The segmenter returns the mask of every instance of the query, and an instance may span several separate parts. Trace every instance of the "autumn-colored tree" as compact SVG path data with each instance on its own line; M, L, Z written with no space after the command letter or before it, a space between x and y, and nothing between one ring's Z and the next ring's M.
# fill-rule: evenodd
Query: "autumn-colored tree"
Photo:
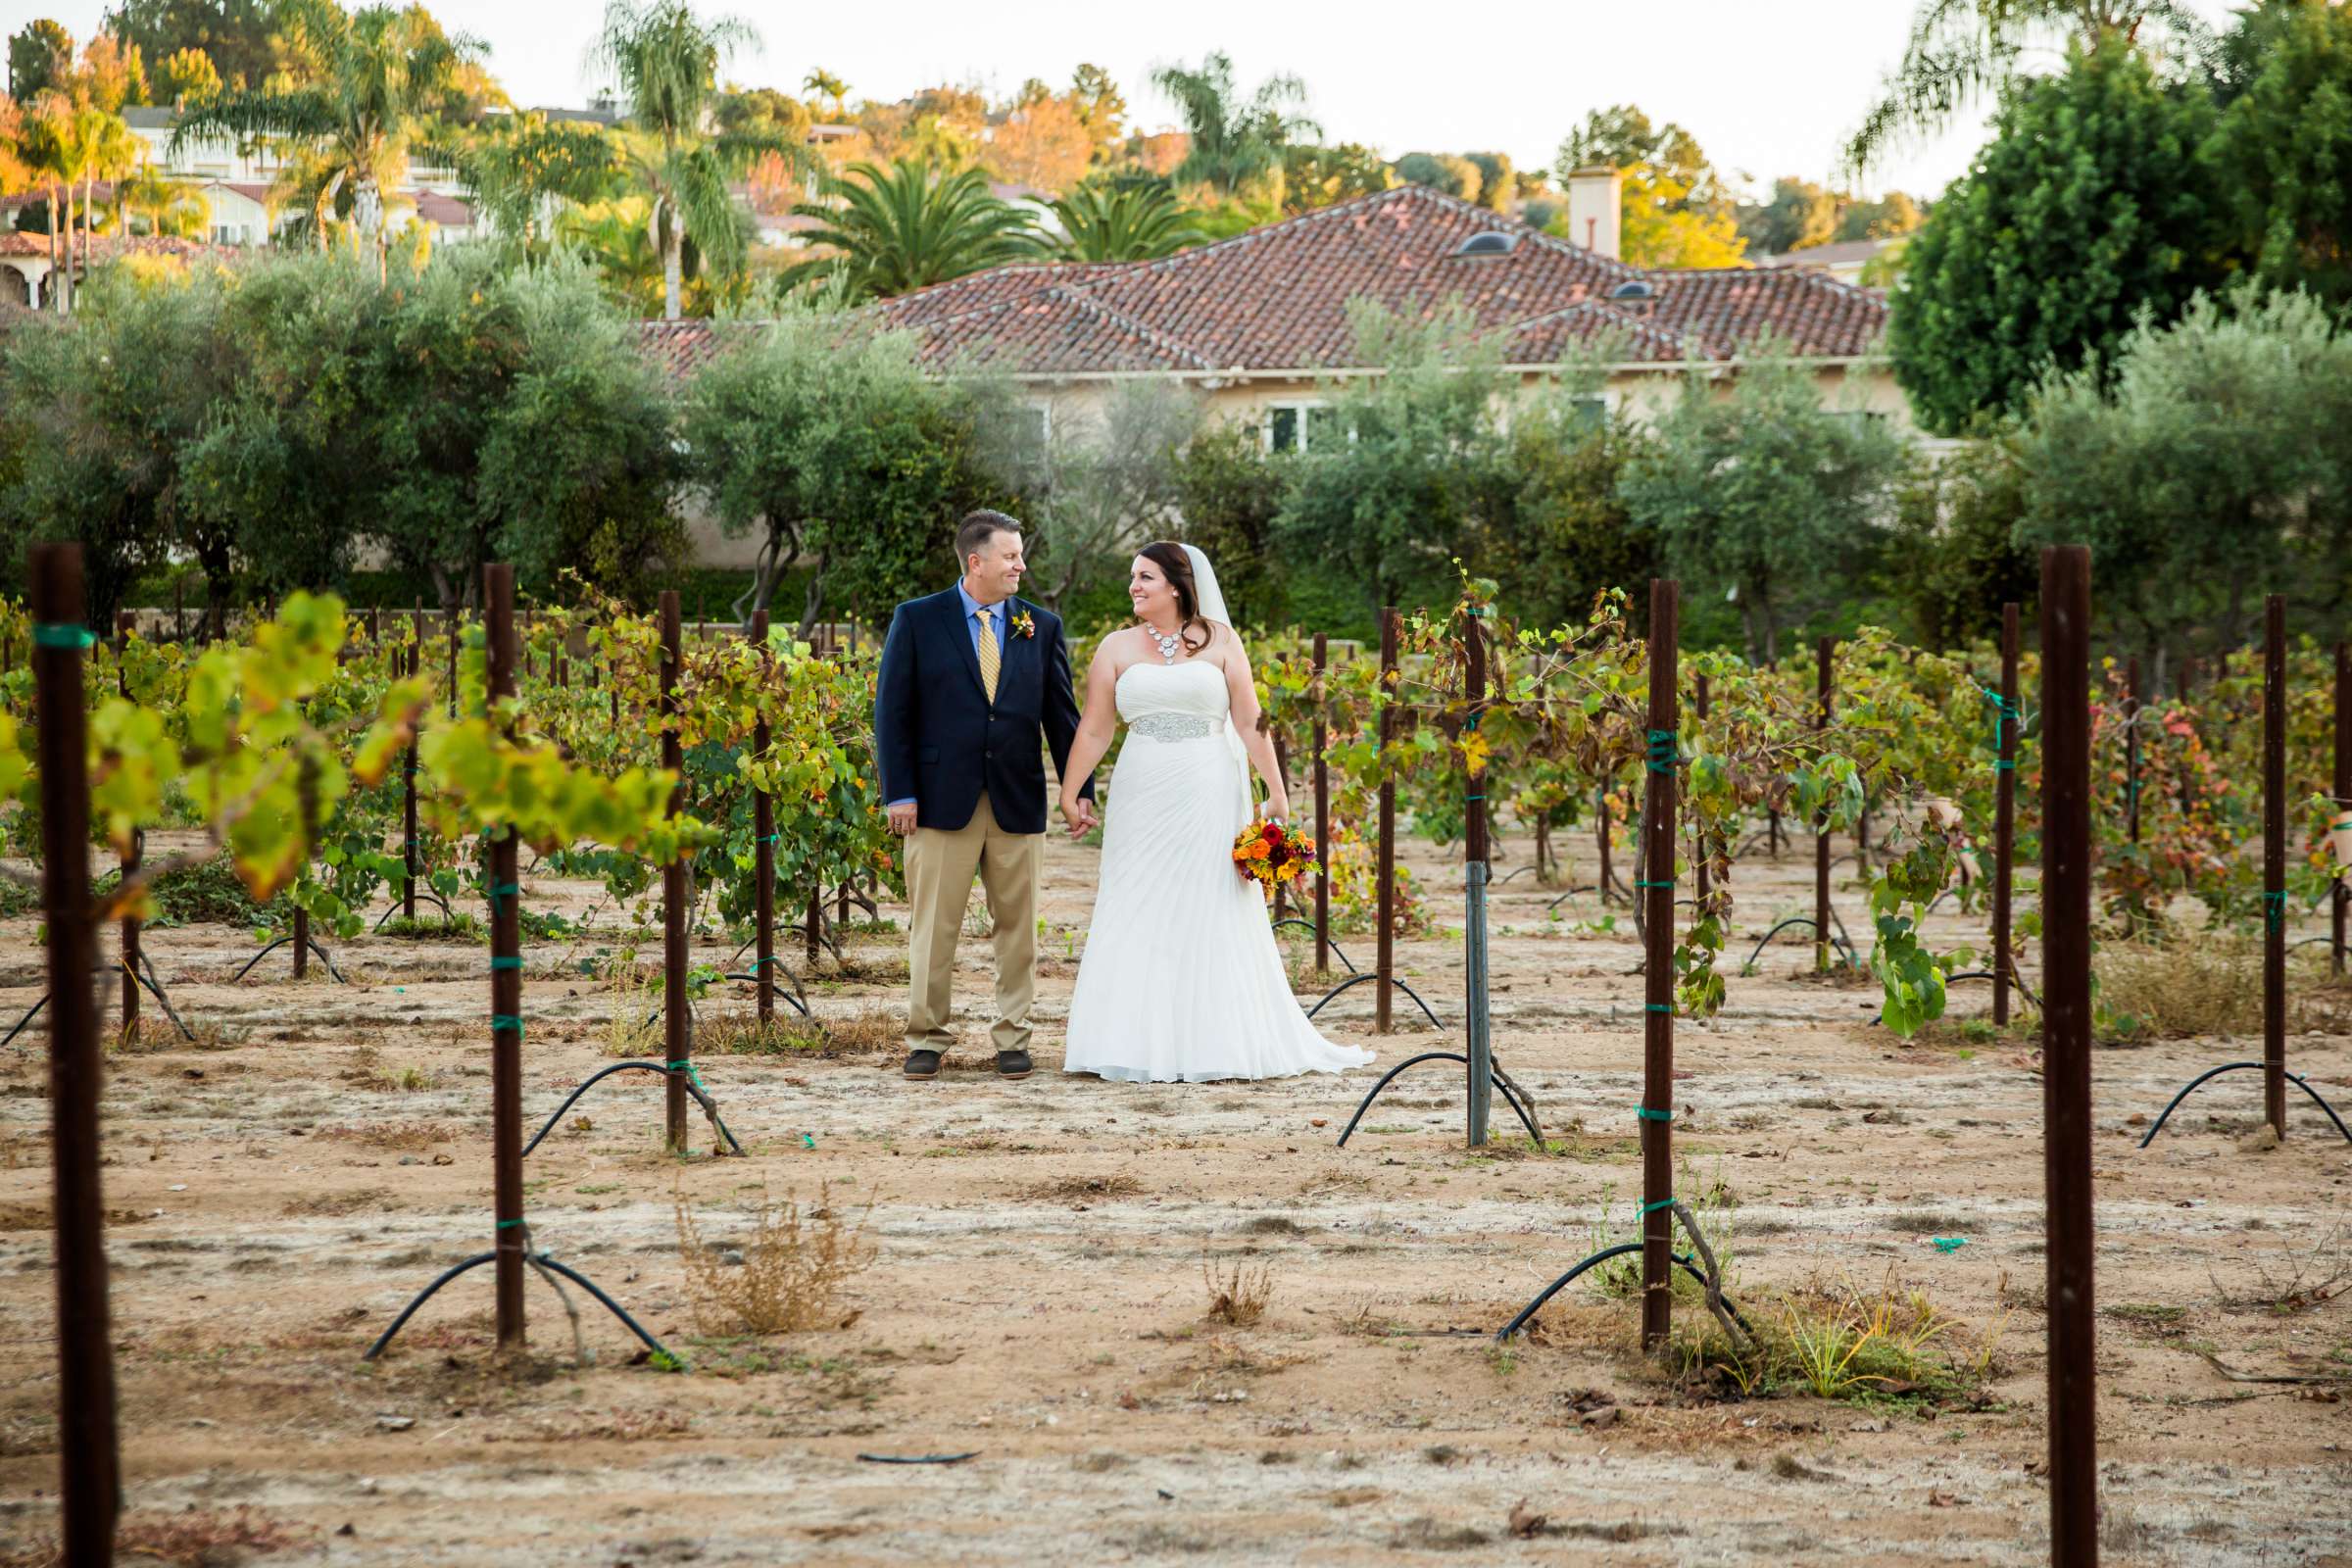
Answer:
M1083 178L1093 158L1094 144L1083 122L1068 99L1050 96L1017 109L999 124L986 152L985 165L1004 180L1057 194L1068 190Z
M1296 215L1396 187L1400 182L1396 171L1374 150L1358 143L1341 143L1327 146L1296 145L1284 149L1283 211Z

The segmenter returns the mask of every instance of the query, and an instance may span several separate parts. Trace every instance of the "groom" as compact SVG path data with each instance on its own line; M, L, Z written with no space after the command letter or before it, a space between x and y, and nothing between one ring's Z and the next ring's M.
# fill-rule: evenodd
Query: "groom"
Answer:
M878 763L891 830L907 840L906 866L911 916L906 1078L934 1079L953 1037L948 1030L956 949L975 869L981 877L993 922L998 1016L992 1030L999 1075L1018 1080L1033 1070L1027 1048L1036 960L1035 907L1047 808L1041 740L1052 749L1057 770L1066 759L1080 719L1059 619L1014 596L1025 569L1018 521L998 512L980 511L965 517L956 538L963 578L945 592L901 604L893 615L880 665L874 723ZM1082 786L1080 834L1094 823L1092 779Z

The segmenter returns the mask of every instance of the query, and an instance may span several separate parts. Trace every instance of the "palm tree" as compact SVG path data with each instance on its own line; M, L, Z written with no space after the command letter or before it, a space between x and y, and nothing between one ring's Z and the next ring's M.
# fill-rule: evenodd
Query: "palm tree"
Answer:
M76 102L71 113L71 145L83 189L83 274L86 278L91 265L96 214L94 185L101 176L113 182L135 170L144 145L120 115L88 101Z
M1112 186L1085 183L1051 205L1061 233L1043 247L1057 259L1082 262L1118 262L1158 259L1203 241L1205 237L1191 221L1192 215L1164 186L1138 184Z
M1153 72L1153 84L1174 99L1185 121L1191 143L1185 159L1173 175L1180 184L1204 184L1221 196L1231 197L1280 172L1284 148L1294 139L1318 139L1322 129L1305 113L1306 89L1297 75L1279 74L1268 78L1247 102L1241 98L1230 57L1221 51L1207 54L1198 71L1174 65Z
M122 217L122 230L129 232L129 219L145 218L149 233L161 235L198 236L203 232L208 212L190 182L171 178L158 170L151 159L141 158L135 176L116 185L116 203Z
M50 300L50 309L61 315L71 309L71 262L72 185L75 165L71 139L71 101L58 91L46 90L22 111L18 153L33 183L46 192ZM60 256L60 235L64 236L65 254Z
M439 140L438 115L461 93L465 69L483 55L484 47L471 37L447 35L420 6L405 8L373 3L347 14L335 0L283 0L278 12L279 31L287 47L306 67L297 84L228 92L181 117L173 134L172 151L209 132L277 142L291 170L325 171L314 201L316 238L324 248L328 222L346 190L360 230L375 242L383 265L383 195L405 179L411 150Z
M2145 47L2160 34L2202 56L2212 49L2211 31L2187 0L1920 0L1901 61L1884 82L1881 96L1849 138L1844 154L1849 172L1857 174L1896 145L1936 131L1969 105L1982 100L2020 74L2029 49L2073 43L2088 49L2116 36Z
M550 121L538 113L502 118L466 136L454 150L455 163L469 199L501 236L527 256L544 237L539 226L551 210L560 214L566 204L599 202L616 194L619 177L615 141L600 126L575 121Z
M811 259L787 270L779 280L787 288L817 278L838 280L845 298L854 301L890 297L1017 259L1036 252L1034 231L1025 214L992 194L985 174L973 168L943 174L927 162L902 158L887 172L865 161L851 166L844 177L824 180L823 193L839 205L821 202L797 204L794 213L823 220L823 226L807 232L808 243L829 247L838 254Z
M649 233L662 258L664 318L676 320L682 310L684 248L690 238L705 265L728 275L742 270L750 245L750 224L727 188L764 155L778 154L796 173L811 171L816 162L804 144L770 129L753 127L714 133L710 129L719 65L739 47L757 47L757 34L739 18L700 19L684 0L609 0L603 34L591 55L591 67L614 77L631 107L629 122L616 132L621 166L632 182L649 194Z
M830 100L833 118L837 122L846 117L846 94L851 89L845 80L831 72L819 68L811 71L803 82L803 90L820 95Z

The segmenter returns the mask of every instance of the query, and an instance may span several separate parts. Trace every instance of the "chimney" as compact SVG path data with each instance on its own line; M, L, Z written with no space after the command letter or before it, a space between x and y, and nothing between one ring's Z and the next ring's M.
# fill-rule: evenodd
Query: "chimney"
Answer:
M1570 241L1612 259L1619 258L1622 202L1620 171L1611 166L1590 166L1572 171L1567 183Z

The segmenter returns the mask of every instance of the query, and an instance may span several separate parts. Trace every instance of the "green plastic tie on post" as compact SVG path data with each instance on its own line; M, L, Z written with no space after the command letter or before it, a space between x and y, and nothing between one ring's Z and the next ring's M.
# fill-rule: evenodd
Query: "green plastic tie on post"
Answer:
M515 883L492 884L486 893L495 918L499 904L503 897L519 896L519 886Z
M1677 759L1678 731L1674 729L1653 729L1647 731L1647 769L1654 772L1665 773L1673 771Z
M517 1015L493 1013L491 1020L491 1026L494 1033L503 1030L511 1030L519 1035L523 1033L524 1027L522 1018Z
M497 1220L494 1229L501 1231L523 1226L527 1223L522 1217Z
M1671 1109L1663 1110L1656 1109L1644 1105L1636 1107L1637 1117L1643 1120L1667 1123L1672 1122L1673 1116Z
M493 956L490 960L490 967L493 972L504 970L521 970L524 960L518 956Z
M1651 1213L1670 1208L1678 1201L1672 1195L1656 1201L1641 1204L1639 1217L1645 1218Z
M812 1150L816 1147L812 1135L803 1132L802 1137L804 1148Z
M755 844L767 844L780 843L783 836L779 831L767 835L755 837Z
M1676 884L1671 880L1658 880L1637 879L1634 884L1637 889L1659 888L1672 889Z
M2261 895L2266 910L2266 925L2271 932L2278 932L2283 926L2287 894L2284 890L2266 891Z
M683 1069L689 1080L698 1089L708 1092L692 1061L687 1059L681 1059L664 1062L665 1070L674 1072Z
M85 649L94 645L96 638L87 628L77 623L36 623L32 629L32 639L34 647L54 649Z

